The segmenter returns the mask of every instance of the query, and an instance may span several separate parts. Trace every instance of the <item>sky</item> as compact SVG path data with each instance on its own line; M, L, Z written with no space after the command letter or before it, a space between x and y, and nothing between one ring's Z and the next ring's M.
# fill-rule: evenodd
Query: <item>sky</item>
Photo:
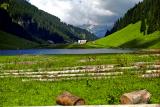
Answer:
M71 24L77 26L85 24L99 25L103 25L112 26L113 24L117 19L118 18L124 15L125 12L130 8L134 6L134 5L143 0L30 0L30 3L34 5L40 9L45 11L60 18L62 21L68 23L66 24Z

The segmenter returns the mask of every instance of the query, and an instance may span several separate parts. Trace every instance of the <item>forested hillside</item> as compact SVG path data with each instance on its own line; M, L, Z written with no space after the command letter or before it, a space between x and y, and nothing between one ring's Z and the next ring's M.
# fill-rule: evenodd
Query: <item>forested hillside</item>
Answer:
M0 50L11 49L25 49L36 48L40 45L34 42L32 42L30 41L16 36L2 31L0 31Z
M1 0L0 3L0 13L1 17L0 22L0 30L7 32L26 39L39 43L46 43L47 41L51 41L54 43L71 43L76 41L79 39L83 39L92 40L96 39L95 35L94 35L87 31L62 22L61 21L60 19L39 9L32 5L26 0Z
M87 45L88 47L101 48L146 48L144 49L150 48L151 50L151 48L155 49L160 48L160 31L157 31L151 34L144 35L144 34L140 32L141 24L140 20L139 22L138 22L134 24L130 24L124 28L108 36L97 40L93 42L89 42Z
M125 27L130 24L133 24L139 21L142 21L140 30L144 35L153 33L154 32L160 30L160 0L144 0L144 1L139 3L129 10L128 11L124 16L124 17L121 18L116 21L113 28L112 27L111 31L107 31L106 35L108 35L117 31L124 28Z
M160 48L160 0L145 0L142 2L140 2L137 4L132 8L121 18L116 21L112 29L106 33L106 37L100 39L93 42L88 43L87 45L88 47L103 48L145 48L145 49L149 48L153 48L155 49Z

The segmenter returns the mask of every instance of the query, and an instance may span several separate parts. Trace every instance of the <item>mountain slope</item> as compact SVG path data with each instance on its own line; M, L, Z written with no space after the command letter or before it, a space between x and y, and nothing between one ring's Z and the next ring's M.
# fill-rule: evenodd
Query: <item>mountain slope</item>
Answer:
M128 10L128 12L122 17L116 21L113 27L110 32L111 33L113 33L117 31L122 29L130 24L133 24L141 20L143 23L141 25L140 31L144 33L144 35L146 34L150 34L156 31L160 30L160 11L159 13L160 9L160 0L142 0L144 1L137 4L132 8Z
M105 48L160 48L160 31L157 31L151 34L147 35L142 35L144 34L140 32L141 22L136 22L138 23L128 25L128 26L108 36L100 39L93 42L89 42L87 45L87 47L91 47L100 48L98 47Z
M41 10L40 10L26 1L27 0L1 0L0 3L1 12L6 10L11 20L10 23L13 23L11 24L3 24L7 29L3 30L4 26L2 26L0 27L2 31L8 32L20 37L30 40L40 43L46 42L48 41L52 41L55 43L69 43L74 42L80 39L83 39L92 40L96 39L95 35L92 34L86 30L75 27L62 22L61 21L60 19ZM23 31L23 34L17 34L19 30L16 30L18 29L12 31L13 27L8 25L13 25L13 24L17 26L13 28L17 28L22 30L20 31ZM4 17L2 21L1 19L1 22L6 22L6 20Z
M37 46L38 44L27 40L22 38L20 38L14 35L7 33L6 33L2 31L0 31L0 49L20 49L29 48L33 48Z
M111 31L107 31L106 36L107 37L94 41L96 42L91 42L86 45L89 47L94 47L113 48L160 48L160 5L160 0L143 0L143 2L141 2L135 5L133 8L129 9L127 13L122 17L116 21Z

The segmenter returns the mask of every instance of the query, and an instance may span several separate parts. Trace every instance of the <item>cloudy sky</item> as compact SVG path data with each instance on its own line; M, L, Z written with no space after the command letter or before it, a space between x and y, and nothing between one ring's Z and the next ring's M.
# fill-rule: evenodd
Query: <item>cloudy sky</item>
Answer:
M58 17L63 21L69 24L76 25L88 24L101 25L107 25L109 26L113 24L115 20L124 14L127 10L128 9L132 7L137 3L143 0L30 0L31 3L41 9L45 11Z

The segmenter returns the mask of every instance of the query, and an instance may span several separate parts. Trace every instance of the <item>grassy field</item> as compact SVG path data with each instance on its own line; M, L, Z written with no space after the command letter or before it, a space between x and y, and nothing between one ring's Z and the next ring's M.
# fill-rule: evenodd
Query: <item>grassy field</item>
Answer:
M160 58L160 56L156 56L152 55L145 56L145 55L141 57L140 56L139 54L106 54L108 55L102 54L97 54L93 55L34 55L36 56L30 55L11 56L0 56L0 63L1 65L0 70L7 70L7 69L11 70L32 69L36 70L41 68L44 69L60 70L63 67L70 67L79 66L94 65L113 64L119 64L122 66L128 66L135 62L153 62Z
M38 45L36 43L26 40L10 34L0 31L0 49L24 49L36 47Z
M91 80L89 80L89 85L87 85L87 80L75 80L69 81L49 82L44 82L36 81L22 82L22 79L8 78L1 79L0 84L0 104L3 106L33 106L47 106L56 105L55 100L58 95L62 92L64 91L68 91L85 99L87 103L88 104L92 105L107 104L120 104L119 99L122 94L128 92L143 89L147 89L152 95L152 97L150 103L160 103L160 86L160 78L148 79L143 79L132 76L128 77L124 77L113 79Z
M32 55L10 56L0 56L0 106L47 106L56 105L55 99L60 93L64 91L68 91L85 99L87 104L91 105L93 104L97 105L102 104L120 104L119 99L122 94L128 92L143 89L147 89L152 95L150 103L160 103L160 77L150 78L141 78L140 76L147 70L158 70L158 68L149 67L149 69L145 63L153 65L158 65L160 61L160 56L156 54L114 54L106 55L104 54L100 55L96 55ZM55 74L56 70L63 70L67 67L68 70L72 70L72 67L79 66L78 70L79 69L83 69L79 67L85 66L87 67L93 65L114 65L115 63L114 69L110 71L94 71L95 75L89 76L90 72L89 71L85 72L78 72L78 74L86 74L79 77L79 78L75 76L74 80L70 77L63 76L64 80L52 81L41 81L42 79L37 80L33 80L34 76L39 76L43 75L43 78L47 78L47 71L51 77L52 73L54 73L52 78L56 78L61 79L60 75L64 76L62 73ZM139 63L139 68L134 70L126 69L118 69L118 67L129 67L136 63ZM114 73L118 72L123 72L123 75L116 75L114 76L104 75L103 78L97 78L103 76L97 74ZM10 76L8 77L3 77L4 74L9 72ZM65 73L64 75L72 75L76 73L70 72L72 73ZM37 73L37 74L31 75L28 73ZM133 72L131 71L142 71L140 72ZM29 72L28 69L33 69ZM22 71L15 71L17 70L24 70ZM140 63L144 63L141 66ZM37 70L41 68L41 71ZM67 78L71 79L71 80L67 80ZM84 76L87 78L82 78ZM38 74L41 72L41 75Z
M160 32L158 31L153 33L149 35L143 35L140 31L141 22L139 22L135 24L131 24L126 27L125 28L110 35L108 37L102 38L98 40L91 42L90 42L84 47L101 48L160 48Z

